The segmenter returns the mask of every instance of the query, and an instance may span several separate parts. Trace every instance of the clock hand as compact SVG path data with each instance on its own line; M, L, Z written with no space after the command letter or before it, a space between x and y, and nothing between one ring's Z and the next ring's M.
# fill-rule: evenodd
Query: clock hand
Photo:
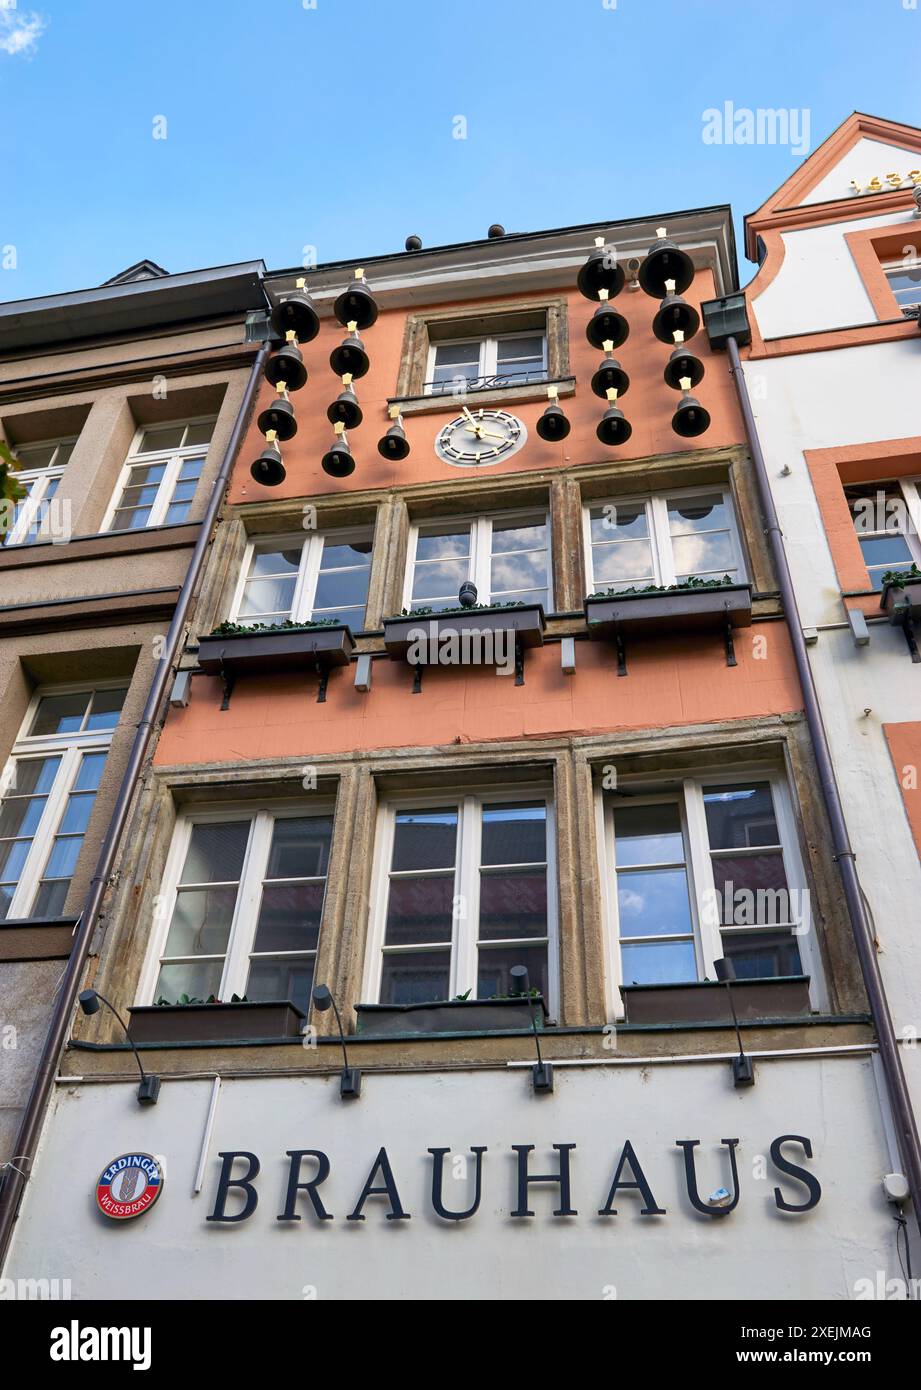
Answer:
M496 432L487 430L481 427L480 432L480 438L490 438L499 440L505 443L506 436Z

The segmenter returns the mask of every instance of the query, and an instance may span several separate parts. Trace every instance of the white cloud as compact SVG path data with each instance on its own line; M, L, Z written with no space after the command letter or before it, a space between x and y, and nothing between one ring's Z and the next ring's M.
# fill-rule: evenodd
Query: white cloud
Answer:
M0 0L0 52L10 55L30 55L34 53L39 39L47 27L47 23L44 17L33 11L19 11L16 6L16 0Z

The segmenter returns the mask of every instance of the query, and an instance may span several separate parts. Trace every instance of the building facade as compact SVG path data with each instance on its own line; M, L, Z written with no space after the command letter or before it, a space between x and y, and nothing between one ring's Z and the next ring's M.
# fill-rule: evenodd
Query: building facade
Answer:
M713 208L635 220L425 250L266 276L275 347L214 537L156 750L137 788L130 828L83 982L127 1017L145 1069L163 1079L156 1105L137 1105L137 1062L111 1014L79 1017L65 1054L6 1264L10 1278L70 1277L75 1297L118 1297L127 1276L153 1298L860 1298L897 1273L896 1230L882 1180L900 1169L896 1131L842 889L756 471L726 358L699 325L738 290L729 209ZM86 1184L82 1209L53 1179L63 1164Z

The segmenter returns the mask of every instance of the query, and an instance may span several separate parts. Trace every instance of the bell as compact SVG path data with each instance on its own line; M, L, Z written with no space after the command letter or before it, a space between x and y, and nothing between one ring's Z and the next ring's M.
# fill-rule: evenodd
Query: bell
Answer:
M368 356L358 334L354 329L356 321L351 319L348 324L351 330L350 334L330 355L330 366L338 376L348 375L357 380L366 374L370 365Z
M537 423L536 428L538 436L547 442L557 442L567 437L571 428L570 422L564 413L558 402L558 388L551 385L548 389L549 403Z
M704 365L690 350L682 346L677 346L670 355L664 370L664 381L673 389L682 390L681 382L683 378L688 380L691 388L697 386L704 376Z
M625 394L629 386L630 380L628 375L617 360L610 355L608 349L614 345L607 341L604 345L607 354L591 379L591 389L597 395L604 398L609 388L614 388L620 396Z
M349 379L344 381L344 388L335 401L330 404L327 410L328 419L333 423L340 422L348 429L356 428L362 423L363 413Z
M255 481L264 486L274 487L283 482L286 476L286 471L283 464L281 452L273 436L266 444L262 452L251 466L251 475Z
M682 389L686 392L672 418L672 429L678 435L684 438L692 438L700 435L708 429L710 424L710 415L697 399L689 394L690 380L686 376L682 381Z
M293 405L285 396L281 395L261 412L257 420L257 426L262 433L266 435L273 430L281 441L288 441L296 435L298 427Z
M378 306L364 278L363 269L356 269L354 281L337 297L334 306L334 313L339 322L345 326L354 322L359 329L366 329L374 324L378 316Z
M302 277L297 280L295 292L278 300L272 311L271 320L273 327L278 335L284 337L290 331L294 332L299 342L304 343L311 341L319 331L319 317L312 302L304 290L306 279Z
M607 303L608 293L603 287L599 292L601 302L586 326L586 337L594 348L602 349L606 342L610 342L612 350L625 342L630 332L628 320Z
M674 293L667 293L653 320L653 332L657 339L666 343L677 342L692 338L699 328L700 318L697 310L679 295ZM679 332L682 336L679 340L673 336Z
M355 464L347 441L344 435L344 427L340 422L335 425L336 438L333 444L323 457L321 462L323 470L333 477L341 478L349 476L355 470Z
M384 436L378 441L378 451L383 457L396 461L404 460L410 452L410 445L401 422L400 414L397 414Z
M675 281L673 293L682 294L692 283L694 276L694 266L691 257L666 236L666 228L658 228L657 241L650 250L639 271L639 282L643 290L652 297L662 299L669 291L665 282Z
M308 375L301 353L292 337L281 349L270 357L266 364L264 374L266 378L273 386L284 385L289 392L301 389L306 383Z
M632 433L632 426L623 413L616 405L617 393L616 388L609 388L605 394L610 403L597 427L596 433L599 440L606 445L616 446L627 442Z
M599 290L607 288L610 298L615 297L623 287L625 280L624 271L617 261L616 253L605 249L604 238L595 238L595 246L578 272L577 281L578 288L585 298L594 300L599 298Z

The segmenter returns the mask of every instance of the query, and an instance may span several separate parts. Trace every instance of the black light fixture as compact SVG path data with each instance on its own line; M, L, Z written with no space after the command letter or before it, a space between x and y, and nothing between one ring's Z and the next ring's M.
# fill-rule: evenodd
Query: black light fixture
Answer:
M652 297L662 299L669 293L667 282L672 281L676 284L673 293L682 294L692 283L694 276L694 266L691 257L668 238L666 227L656 229L657 242L651 247L639 270L638 277L641 288Z
M291 439L296 435L298 427L293 405L288 398L284 382L276 386L277 398L260 413L257 419L257 427L265 435L273 431L278 439L285 442Z
M271 321L276 333L279 337L287 337L288 332L293 332L300 343L308 342L317 336L319 329L319 316L312 302L305 291L306 277L299 277L296 282L296 288L294 292L279 299L272 310Z
M275 431L269 430L266 436L266 443L262 452L254 461L251 466L251 475L255 481L264 486L274 487L282 483L286 476L286 471L284 466L280 449L276 440Z
M545 409L537 423L536 430L539 437L548 442L558 442L567 437L570 432L571 424L558 402L558 387L552 384L548 389L548 397L550 402Z
M679 345L671 353L664 369L664 380L672 389L679 390L683 389L681 383L683 378L689 379L691 389L696 387L704 376L704 364L688 349Z
M411 235L406 238L404 245L407 252L415 252L421 250L423 246L421 238L416 235Z
M679 382L679 389L683 391L683 396L672 418L671 424L674 432L682 438L696 438L707 430L711 422L709 413L696 398L690 394L691 378L683 376Z
M84 1015L91 1016L98 1012L100 1003L104 1004L113 1014L121 1026L134 1054L140 1072L140 1082L137 1093L138 1104L153 1105L157 1103L161 1082L160 1076L145 1072L140 1057L129 1030L121 1016L108 999L93 989L86 989L79 994L78 999Z
M753 1060L745 1054L731 987L731 982L737 978L734 966L730 958L724 957L714 960L715 971L718 980L725 983L733 1021L735 1027L739 1049L739 1053L731 1062L734 1084L736 1088L746 1088L755 1085Z
M613 388L621 395L625 394L630 384L630 378L619 362L611 355L614 347L612 340L606 340L602 345L606 355L591 379L591 389L598 397L605 398L609 389Z
M389 413L392 423L386 432L378 442L378 451L383 457L396 461L400 461L406 458L410 452L410 445L404 430L402 422L402 416L398 405L389 407Z
M653 320L653 331L656 338L665 343L680 343L693 337L699 329L700 319L699 312L680 295L670 291L664 298ZM675 284L669 280L669 285Z
M600 442L610 446L616 446L627 442L632 434L632 427L630 423L616 404L618 393L617 388L611 387L605 393L609 403L608 409L604 413L597 427L596 434Z
M510 974L513 986L512 994L523 995L529 999L529 1009L538 1059L531 1072L534 1093L550 1093L554 1089L552 1064L543 1062L541 1053L539 1033L533 1001L530 997L529 970L525 965L511 967Z
M369 369L370 363L367 353L357 331L357 321L353 320L348 322L349 336L331 352L329 361L332 370L339 376L349 375L356 380L364 376Z
M331 423L341 422L348 429L357 428L361 423L364 416L352 385L352 374L346 373L342 378L343 390L327 409L327 416Z
M287 341L278 351L268 358L264 371L265 378L274 386L284 385L289 392L301 389L306 383L308 375L294 332L290 330L287 335Z
M313 1007L321 1013L333 1009L336 1019L343 1056L343 1067L340 1077L340 1098L345 1099L357 1099L361 1092L361 1070L349 1066L344 1033L338 1008L331 992L327 985L314 985L312 997Z
M478 590L476 584L471 581L465 581L460 587L458 597L459 603L462 608L469 609L476 605L478 597Z
M598 294L600 302L586 327L586 336L591 345L601 350L606 342L611 342L611 351L626 341L630 330L628 320L608 303L608 291L602 288Z
M353 323L360 329L367 329L375 323L379 312L377 303L364 276L364 269L356 268L354 272L354 280L337 298L334 305L334 312L337 319L341 324L349 326L350 332Z
M607 289L610 299L619 294L625 283L625 274L623 268L619 265L616 252L610 248L606 248L604 238L596 237L594 248L578 272L577 281L578 288L584 297L593 300L598 299L600 289Z
M352 474L355 469L355 463L347 440L345 436L345 427L340 421L333 426L336 438L321 460L321 466L326 473L337 478L343 478Z

